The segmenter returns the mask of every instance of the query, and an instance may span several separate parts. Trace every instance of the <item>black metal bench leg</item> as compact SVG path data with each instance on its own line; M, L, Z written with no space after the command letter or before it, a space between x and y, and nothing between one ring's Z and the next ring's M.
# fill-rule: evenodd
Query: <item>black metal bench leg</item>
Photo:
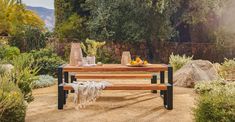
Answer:
M157 75L155 74L154 73L151 80L151 84L157 84ZM152 93L157 93L157 90L152 90Z
M63 90L63 86L58 86L58 109L63 109L64 101L64 99L65 95L64 97L65 91Z
M165 83L165 73L166 72L162 71L160 73L160 83L163 84ZM164 91L160 90L160 96L163 97Z
M69 77L69 76L68 72L64 72L64 82L67 83L68 83ZM67 90L65 91L63 92L65 92L64 95L64 104L66 104L66 99L69 93L69 91Z
M69 91L63 91L63 97L64 95L63 99L64 98L63 102L64 100L64 106L66 103L66 99L68 94L66 93Z
M168 68L168 78L167 93L167 108L168 110L172 110L173 108L173 70L172 66L169 65Z
M166 109L167 107L167 91L162 91L163 93L163 104Z
M72 82L77 80L76 79L74 75L71 75L70 79L71 77L71 83L74 83ZM71 93L74 93L74 90L71 90Z
M64 72L64 82L67 83L69 82L69 76L68 72ZM66 94L69 94L69 91L66 91Z
M64 87L60 86L63 82L63 66L59 66L61 67L58 67L57 73L58 81L58 109L63 109L64 99L64 93L63 88Z

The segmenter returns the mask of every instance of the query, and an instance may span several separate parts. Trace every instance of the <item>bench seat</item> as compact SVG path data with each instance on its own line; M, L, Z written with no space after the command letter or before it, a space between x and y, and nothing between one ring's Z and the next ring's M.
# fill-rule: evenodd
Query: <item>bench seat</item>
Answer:
M77 79L150 79L154 76L151 74L76 74L75 77Z
M115 84L108 86L105 87L104 90L161 90L163 93L163 104L166 109L171 110L173 109L173 85L168 83L166 84ZM58 105L58 109L63 109L63 105L66 104L66 91L70 90L74 90L72 86L65 84L60 84L58 88L59 95L58 100L59 101Z
M114 85L106 86L104 90L167 90L167 85L163 84L112 84ZM71 87L73 86L67 85L60 84L63 85L63 90L75 90Z

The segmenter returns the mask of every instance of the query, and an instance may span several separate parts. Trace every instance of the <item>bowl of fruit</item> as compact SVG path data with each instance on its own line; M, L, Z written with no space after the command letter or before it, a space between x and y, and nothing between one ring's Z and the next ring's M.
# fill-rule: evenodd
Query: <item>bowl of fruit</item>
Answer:
M137 58L135 60L131 60L130 63L127 64L127 66L134 67L143 67L151 65L152 64L149 64L147 60L143 60L139 57L135 57Z

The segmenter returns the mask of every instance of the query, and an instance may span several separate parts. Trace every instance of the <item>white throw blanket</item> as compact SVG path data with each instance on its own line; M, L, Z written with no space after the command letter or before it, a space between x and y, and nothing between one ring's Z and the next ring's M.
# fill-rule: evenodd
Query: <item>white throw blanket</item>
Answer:
M85 108L86 105L93 102L99 97L101 90L102 90L107 86L111 85L111 84L105 81L97 82L91 81L87 81L85 82L77 82L69 83L73 88L75 91L74 99L75 107L76 109L81 108ZM78 101L79 99L79 103Z

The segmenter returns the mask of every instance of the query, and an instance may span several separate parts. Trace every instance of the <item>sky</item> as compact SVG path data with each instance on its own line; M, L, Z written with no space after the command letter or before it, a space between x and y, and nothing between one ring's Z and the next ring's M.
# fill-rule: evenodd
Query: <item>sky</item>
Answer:
M52 9L54 9L54 0L22 0L22 2L28 6L38 7L42 7Z

